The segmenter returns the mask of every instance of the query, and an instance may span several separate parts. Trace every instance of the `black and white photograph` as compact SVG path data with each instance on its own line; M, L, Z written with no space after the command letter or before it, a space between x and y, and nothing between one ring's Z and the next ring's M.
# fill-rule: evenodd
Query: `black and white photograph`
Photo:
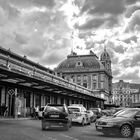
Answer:
M140 0L0 0L0 140L140 140Z

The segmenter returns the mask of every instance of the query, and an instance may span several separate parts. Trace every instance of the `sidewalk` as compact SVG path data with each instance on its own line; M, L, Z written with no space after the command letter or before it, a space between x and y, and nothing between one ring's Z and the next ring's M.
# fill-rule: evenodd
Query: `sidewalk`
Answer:
M25 120L34 119L30 117L21 117L17 118L9 117L0 117L0 121L7 120Z

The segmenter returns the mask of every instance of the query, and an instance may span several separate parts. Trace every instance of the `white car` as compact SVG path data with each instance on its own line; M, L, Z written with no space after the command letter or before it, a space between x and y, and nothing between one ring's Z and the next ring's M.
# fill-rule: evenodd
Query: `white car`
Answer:
M88 117L86 108L82 105L77 104L79 105L74 104L69 106L68 105L68 109L71 115L72 121L73 122L80 123L83 127L85 124L89 124L90 122L90 118Z

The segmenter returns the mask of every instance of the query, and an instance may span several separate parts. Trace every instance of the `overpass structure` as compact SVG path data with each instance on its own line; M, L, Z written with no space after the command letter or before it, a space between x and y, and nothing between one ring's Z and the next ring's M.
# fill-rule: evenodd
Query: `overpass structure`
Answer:
M25 56L21 56L13 52L9 49L9 50L0 47L0 105L1 107L4 103L8 108L8 115L11 116L18 116L16 115L26 116L30 115L32 106L33 107L46 105L48 103L53 103L62 104L64 103L68 105L73 104L83 104L86 108L95 107L103 107L104 105L104 99L103 99L99 97L95 96L94 91L88 89L57 76L54 71L43 66L30 60Z

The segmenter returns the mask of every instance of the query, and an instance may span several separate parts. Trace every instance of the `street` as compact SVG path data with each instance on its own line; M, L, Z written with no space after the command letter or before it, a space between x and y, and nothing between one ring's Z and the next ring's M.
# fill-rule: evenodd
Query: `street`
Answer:
M41 121L39 120L0 120L0 140L119 140L128 140L133 138L123 138L115 136L105 136L101 134L103 133L96 132L94 125L94 123L90 125L87 125L83 127L79 125L75 124L67 131L63 129L56 129L44 131L41 130Z

